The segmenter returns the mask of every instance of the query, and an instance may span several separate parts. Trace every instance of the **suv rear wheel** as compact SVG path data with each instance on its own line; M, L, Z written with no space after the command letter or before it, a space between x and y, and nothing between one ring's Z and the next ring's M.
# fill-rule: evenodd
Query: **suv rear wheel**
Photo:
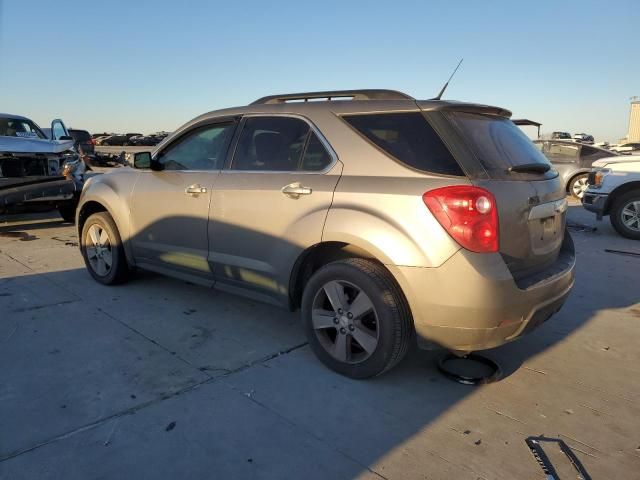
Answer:
M615 230L620 234L628 238L640 240L640 190L634 190L624 194L614 200L610 213L610 221Z
M404 357L413 338L413 325L407 302L390 274L381 266L373 261L353 258L330 263L315 272L305 287L302 302L302 314L308 340L315 353L324 364L333 370L348 377L361 379L378 375L390 369Z
M114 221L107 212L100 212L92 215L86 220L81 233L80 242L81 250L87 269L94 279L100 283L107 285L112 285L124 282L128 279L130 273L121 239Z

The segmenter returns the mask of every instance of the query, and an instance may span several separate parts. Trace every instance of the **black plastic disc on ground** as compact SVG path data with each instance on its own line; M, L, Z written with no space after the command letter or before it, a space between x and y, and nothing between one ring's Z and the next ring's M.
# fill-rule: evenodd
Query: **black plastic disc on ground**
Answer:
M502 372L498 364L494 361L488 358L478 354L472 353L462 356L458 356L451 353L447 353L440 356L437 360L437 366L441 373L453 380L459 383L470 385L486 384L494 382L498 380L502 377Z

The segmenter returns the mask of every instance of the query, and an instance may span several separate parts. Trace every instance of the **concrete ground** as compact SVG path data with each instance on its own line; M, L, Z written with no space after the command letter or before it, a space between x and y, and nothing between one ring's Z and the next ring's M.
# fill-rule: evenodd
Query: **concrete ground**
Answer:
M399 479L544 479L544 474L525 443L526 437L540 435L562 439L569 445L594 479L640 479L640 257L606 252L605 248L640 253L640 244L620 237L575 204L570 210L569 220L598 228L573 228L578 257L576 288L560 313L531 335L519 341L487 352L504 369L505 377L497 383L479 387L460 385L445 378L435 369L433 352L413 351L396 369L368 382L345 379L321 366L307 346L296 314L152 274L139 274L129 284L106 288L93 281L83 267L73 226L62 223L54 214L6 217L0 228L0 479L126 479L283 478L327 479L376 478ZM574 478L569 462L551 445L547 449L562 478Z

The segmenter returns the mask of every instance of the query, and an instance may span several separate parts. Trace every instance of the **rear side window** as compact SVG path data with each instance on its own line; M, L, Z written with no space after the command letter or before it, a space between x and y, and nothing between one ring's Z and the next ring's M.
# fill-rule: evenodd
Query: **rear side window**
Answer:
M532 142L512 121L507 118L474 113L456 112L449 115L452 120L474 151L479 160L487 171L505 173L510 167L535 163L550 164L542 152Z
M236 148L231 169L249 171L279 171L284 172L301 171L322 171L331 164L331 157L322 143L306 122L298 118L286 117L247 117Z
M417 112L405 113L369 114L343 116L344 120L378 147L388 154L407 166L423 171L440 174L460 176L465 175L446 146L421 113Z
M547 154L551 161L568 162L572 162L577 160L579 156L580 146L579 144L560 143L555 143L551 142L548 150Z

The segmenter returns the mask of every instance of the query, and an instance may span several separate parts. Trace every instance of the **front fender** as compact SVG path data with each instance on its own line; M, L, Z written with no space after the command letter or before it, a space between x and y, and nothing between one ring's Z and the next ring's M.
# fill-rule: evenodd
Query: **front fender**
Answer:
M85 207L89 208L92 203L96 203L102 206L109 214L113 218L121 238L127 259L130 265L134 265L135 263L131 248L130 213L128 199L135 183L137 175L131 175L131 178L125 178L121 181L114 177L123 177L123 175L113 175L114 178L109 178L113 174L106 174L92 178L88 185L85 186L80 198L76 216L77 216L76 223L80 231L80 218ZM79 230L79 237L81 233Z

